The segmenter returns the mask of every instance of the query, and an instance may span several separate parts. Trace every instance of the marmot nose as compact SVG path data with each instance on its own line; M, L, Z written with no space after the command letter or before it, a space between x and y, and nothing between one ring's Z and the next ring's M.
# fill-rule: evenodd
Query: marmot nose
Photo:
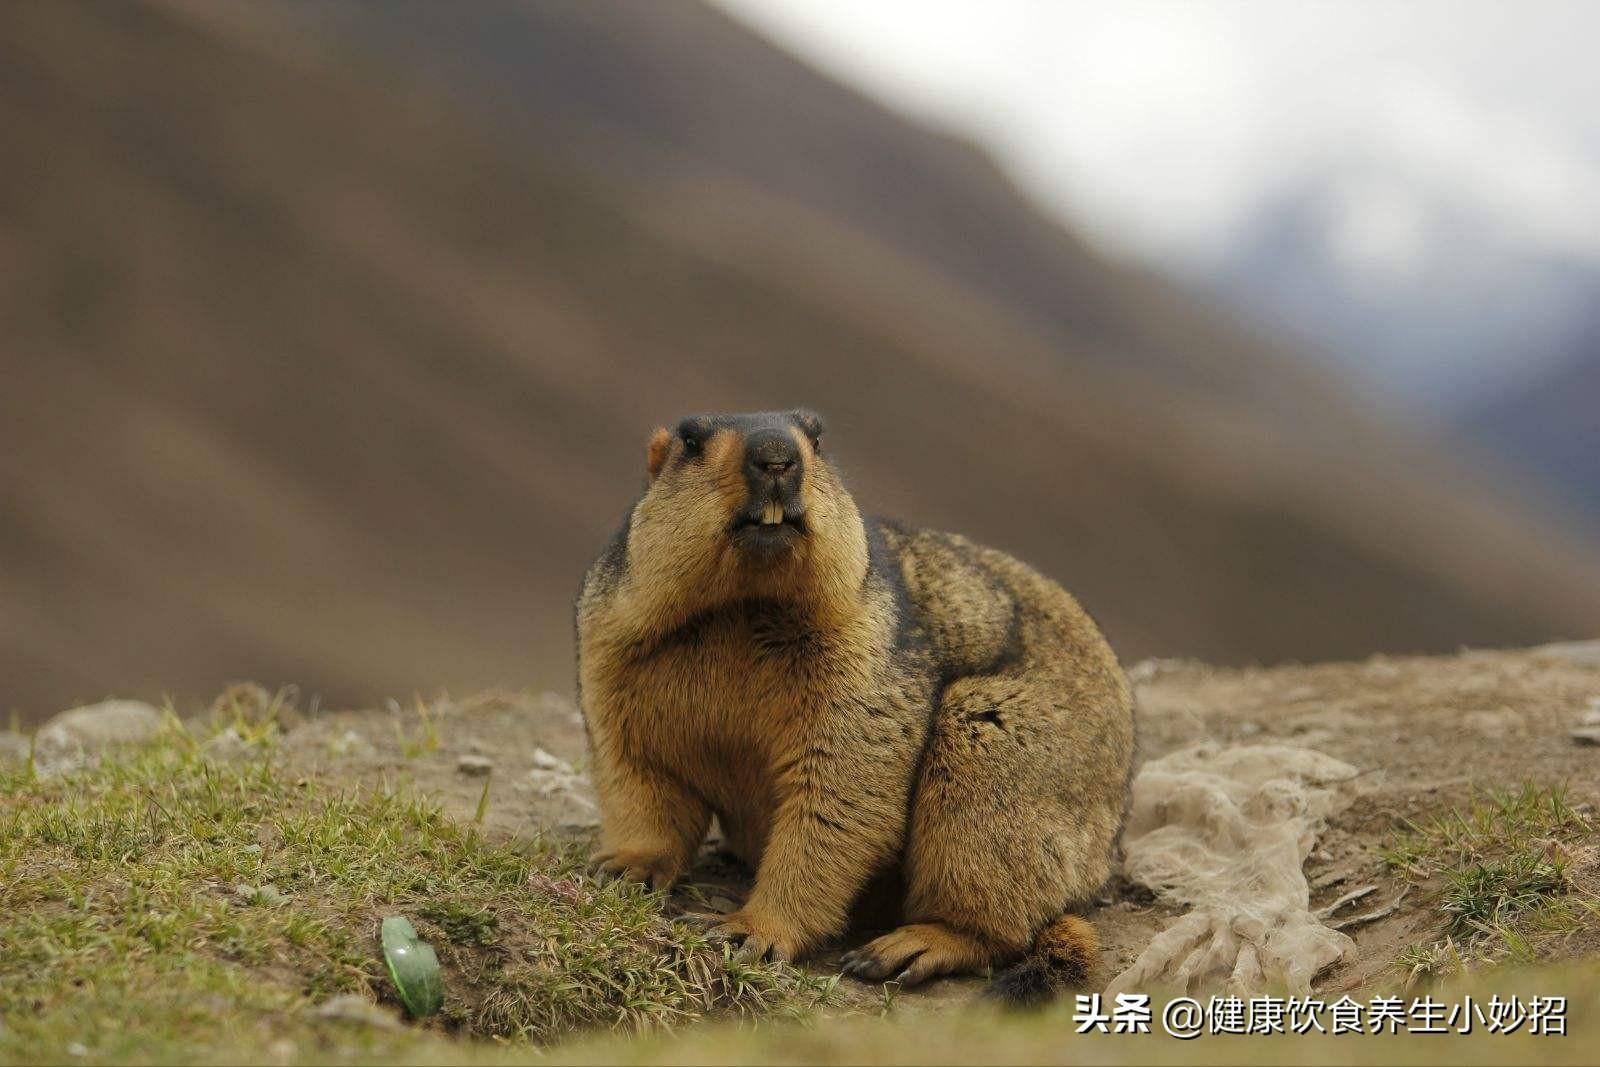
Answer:
M797 465L799 458L798 448L790 436L776 429L753 434L746 442L746 462L755 473L778 477L785 475Z

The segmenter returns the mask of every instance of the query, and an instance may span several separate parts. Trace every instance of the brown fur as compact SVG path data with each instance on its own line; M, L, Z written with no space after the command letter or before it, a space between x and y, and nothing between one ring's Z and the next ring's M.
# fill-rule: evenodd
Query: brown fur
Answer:
M1035 944L1035 951L1053 964L1057 972L1071 984L1080 985L1089 981L1099 966L1099 943L1093 927L1083 918L1072 915L1065 915L1043 928Z
M1063 911L1089 898L1107 877L1132 755L1131 694L1114 656L1087 615L1063 589L1016 560L958 537L863 518L815 442L821 424L798 414L704 418L677 436L658 430L648 449L649 486L616 539L587 574L577 608L580 688L603 818L598 868L664 888L683 873L716 815L728 845L758 871L750 899L717 928L752 954L794 959L841 932L868 884L904 886L895 906L905 925L846 956L846 968L861 977L914 983L947 972L985 972L1028 954L1083 977L1095 957L1092 928ZM744 437L775 424L793 440L802 471L792 510L804 509L804 528L778 552L750 553L729 530L752 503Z
M997 977L985 991L990 998L1009 1004L1024 1006L1044 1003L1066 989L1087 985L1093 981L1099 969L1098 939L1092 926L1083 918L1073 915L1064 915L1044 927L1037 936L1033 949L1024 960Z

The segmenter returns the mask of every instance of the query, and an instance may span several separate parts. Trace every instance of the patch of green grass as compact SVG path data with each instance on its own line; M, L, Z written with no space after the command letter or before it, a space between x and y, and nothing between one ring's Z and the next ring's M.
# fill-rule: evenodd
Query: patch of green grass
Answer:
M1564 863L1559 859L1546 857L1530 851L1517 853L1507 858L1473 863L1465 867L1447 872L1443 909L1450 916L1451 933L1461 934L1493 927L1522 913L1541 907L1568 889Z
M1424 877L1440 864L1466 859L1495 850L1519 851L1531 841L1563 838L1592 832L1591 822L1570 803L1565 786L1542 786L1528 781L1516 790L1485 790L1476 795L1466 808L1457 808L1428 821L1407 823L1405 832L1381 853L1390 865Z
M1453 939L1447 936L1442 940L1423 945L1415 945L1407 948L1396 959L1396 967L1402 974L1408 986L1424 981L1434 981L1458 976L1466 973L1467 965Z
M162 743L65 778L37 779L23 767L0 778L0 1062L76 1059L185 1061L300 1058L341 1048L358 1057L420 1054L445 1033L547 1043L589 1027L649 1030L722 1013L802 1012L824 993L823 984L782 966L736 966L695 932L664 920L652 895L620 883L601 887L580 873L575 857L553 846L516 847L486 841L476 827L450 820L427 798L401 791L347 788L279 773L265 744L262 758L215 764L196 739L176 729ZM394 912L410 915L439 954L447 985L444 1012L428 1029L381 1030L321 1019L315 1007L338 993L394 1002L376 945L379 921Z
M1592 859L1583 842L1594 832L1589 818L1570 802L1564 787L1527 783L1517 790L1479 792L1468 805L1425 821L1413 822L1381 853L1387 863L1417 885L1432 888L1445 922L1444 939L1412 947L1396 962L1412 979L1455 973L1479 962L1526 962L1543 957L1551 945L1589 927L1600 910L1600 901L1584 880L1574 878L1572 855Z
M452 899L424 903L417 908L418 915L436 925L452 943L461 945L486 946L493 944L497 938L498 919L493 913L476 909L469 903Z

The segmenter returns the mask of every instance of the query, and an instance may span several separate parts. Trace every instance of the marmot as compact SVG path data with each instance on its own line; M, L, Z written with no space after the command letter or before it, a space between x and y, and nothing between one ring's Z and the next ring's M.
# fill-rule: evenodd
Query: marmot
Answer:
M648 487L584 581L576 607L580 693L603 828L593 869L665 889L689 866L716 815L728 847L756 870L755 886L741 909L716 919L715 933L739 943L742 957L794 960L844 931L853 908L873 894L892 893L901 926L843 957L846 974L906 984L1021 961L989 988L1007 1000L1036 999L1091 972L1099 954L1091 926L1074 914L1106 880L1124 812L1133 748L1132 695L1124 672L1091 618L1064 589L1008 555L955 536L862 516L821 448L823 422L811 411L697 416L649 438Z

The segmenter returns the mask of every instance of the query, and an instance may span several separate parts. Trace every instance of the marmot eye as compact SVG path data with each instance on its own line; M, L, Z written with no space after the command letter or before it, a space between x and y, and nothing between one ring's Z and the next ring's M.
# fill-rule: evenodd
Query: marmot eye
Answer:
M692 454L700 450L702 443L698 437L690 433L686 433L681 435L685 451Z

